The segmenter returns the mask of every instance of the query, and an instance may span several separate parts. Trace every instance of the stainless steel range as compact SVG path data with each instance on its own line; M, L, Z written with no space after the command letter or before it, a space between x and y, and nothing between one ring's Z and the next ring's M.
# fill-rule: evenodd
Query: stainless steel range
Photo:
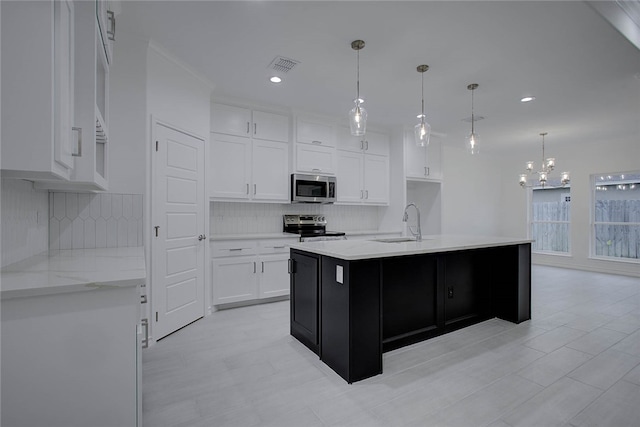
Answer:
M345 232L326 231L327 222L324 215L308 215L288 214L283 216L283 231L288 233L299 234L301 242L332 240L346 240Z

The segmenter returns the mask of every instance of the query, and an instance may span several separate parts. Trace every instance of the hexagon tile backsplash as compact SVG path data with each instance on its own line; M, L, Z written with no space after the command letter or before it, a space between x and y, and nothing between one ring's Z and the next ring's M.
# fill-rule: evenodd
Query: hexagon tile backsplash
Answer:
M104 193L98 194L76 193L49 193L49 249L71 249L116 247L143 246L143 196L138 194L124 194Z

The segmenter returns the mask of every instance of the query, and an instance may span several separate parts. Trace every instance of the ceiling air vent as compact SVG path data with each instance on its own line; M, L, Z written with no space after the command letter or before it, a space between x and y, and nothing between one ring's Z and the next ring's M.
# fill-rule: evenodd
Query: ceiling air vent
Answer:
M301 62L292 59L280 56L278 56L269 64L268 68L276 71L282 73L287 73L295 67L295 66Z

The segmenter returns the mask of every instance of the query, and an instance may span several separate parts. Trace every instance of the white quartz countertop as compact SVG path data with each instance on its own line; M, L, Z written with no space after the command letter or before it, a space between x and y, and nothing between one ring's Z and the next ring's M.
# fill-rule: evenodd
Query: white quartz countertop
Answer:
M291 248L346 260L358 260L443 252L503 246L529 243L533 240L519 238L461 235L429 235L424 237L421 242L412 241L404 242L383 242L372 240L344 240L309 242L298 242L291 244Z
M59 250L47 252L8 266L2 269L0 279L2 300L13 298L46 295L71 292L92 290L108 287L124 287L137 286L145 283L146 279L144 252L144 247L131 247L127 248L114 248Z
M210 236L209 241L231 240L246 240L269 239L287 238L294 239L299 239L299 236L296 234L281 232L275 233L262 233L240 234L219 234ZM360 231L345 231L346 236L375 235L399 234L402 232L400 231L358 230ZM330 231L339 231L337 230L327 230Z

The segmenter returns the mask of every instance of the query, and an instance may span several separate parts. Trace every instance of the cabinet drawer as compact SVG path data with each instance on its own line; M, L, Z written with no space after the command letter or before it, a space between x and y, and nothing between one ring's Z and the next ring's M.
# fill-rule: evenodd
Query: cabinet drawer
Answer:
M257 253L257 246L255 241L251 240L230 240L228 241L216 241L212 242L212 257L216 258L232 256L253 255Z
M265 254L288 253L290 249L290 244L299 240L297 239L267 239L259 242L260 253Z

